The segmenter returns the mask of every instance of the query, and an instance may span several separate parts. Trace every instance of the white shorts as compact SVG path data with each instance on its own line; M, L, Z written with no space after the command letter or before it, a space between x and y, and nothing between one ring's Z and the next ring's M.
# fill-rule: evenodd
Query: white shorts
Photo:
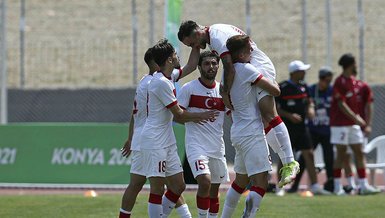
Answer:
M267 171L271 171L272 169L271 162L271 158L269 152L268 146L264 136L250 135L252 136L240 137L236 137L232 138L233 145L236 151L234 163L234 171L239 174L247 174L249 177L253 175Z
M198 175L207 174L211 175L211 183L214 184L218 184L226 182L229 182L229 175L226 162L226 158L225 157L221 158L217 158L209 157L206 155L196 154L198 155L192 155L188 157L189 164L194 177L195 179Z
M181 162L177 152L177 148L176 144L175 144L168 147L160 149L143 149L141 150L143 157L143 163L147 178L152 177L167 177L183 172L183 170Z
M144 176L146 176L146 172L144 169L143 160L143 156L141 151L134 151L134 149L131 153L131 166L130 173L139 175Z
M364 138L363 134L359 125L353 125L351 126L331 126L331 138L330 142L333 144L340 145L361 144L364 142Z

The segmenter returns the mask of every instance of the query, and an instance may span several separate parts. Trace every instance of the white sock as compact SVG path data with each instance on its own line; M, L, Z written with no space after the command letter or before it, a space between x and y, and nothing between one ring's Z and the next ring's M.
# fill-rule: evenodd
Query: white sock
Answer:
M341 182L341 178L334 178L334 191L337 192L342 189Z
M176 209L176 210L178 214L181 218L191 218L192 216L190 212L187 204L184 204L182 205L177 208Z
M266 139L268 143L273 150L274 152L278 154L281 160L282 164L286 164L291 162L294 161L294 157L291 145L291 143L288 131L286 126L282 121L281 123L270 129L270 130L266 135ZM279 117L277 118L273 118L276 119L280 119Z
M368 183L368 182L367 178L359 178L359 185L361 189L365 189L367 187Z
M161 204L158 204L148 203L148 213L150 218L157 218L162 217L163 213L163 209Z
M201 218L207 218L208 216L208 210L210 209L205 210L198 208L197 207L198 211L198 217Z
M120 207L120 212L121 212L125 214L131 214L131 211L127 211L121 208Z
M350 186L354 189L356 187L355 180L354 176L350 176L346 178L348 185Z
M240 198L241 194L233 189L231 186L227 192L226 197L223 208L222 214L222 218L231 218L234 211L235 210Z
M249 206L244 209L244 215L247 215L244 217L255 217L257 212L258 212L260 205L261 202L263 197L261 195L254 191L250 191L246 199L246 205L248 205Z
M209 212L208 218L217 218L218 217L218 213L213 213Z
M311 191L313 192L321 189L320 185L317 183L315 183L311 185Z
M163 213L163 217L167 217L169 216L171 212L174 208L176 204L168 199L165 194L164 196L163 194L162 201Z

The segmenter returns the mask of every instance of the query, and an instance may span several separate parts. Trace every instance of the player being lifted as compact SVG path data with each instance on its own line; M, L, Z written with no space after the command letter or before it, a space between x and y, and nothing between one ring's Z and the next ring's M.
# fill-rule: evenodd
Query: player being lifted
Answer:
M146 181L146 172L144 172L142 155L140 151L140 145L139 140L143 126L144 126L147 116L147 96L148 86L155 72L159 70L159 66L154 61L152 53L152 48L150 48L145 52L144 60L149 69L149 73L142 78L137 87L133 106L133 110L130 122L128 138L122 149L122 155L128 157L131 153L132 159L130 174L130 182L123 195L120 212L120 218L130 217L133 208L138 194L142 188ZM188 75L196 69L196 64L198 63L199 55L199 49L195 48L192 48L189 59L186 65L180 69L174 69L172 76L174 83L178 79ZM181 217L191 217L187 204L185 204L182 197L177 203L176 210Z
M271 169L271 165L269 152L264 133L263 123L257 105L257 100L258 90L262 88L272 96L278 96L280 91L277 83L273 84L272 81L266 78L253 66L250 63L252 49L249 36L243 35L237 35L230 38L227 42L227 48L229 49L236 72L234 79L233 86L230 93L231 99L234 109L232 112L231 140L236 152L234 163L234 170L236 173L236 177L227 193L222 215L223 218L231 217L246 186L250 183L251 185L250 191L246 199L246 206L242 217L255 217L260 205L262 199L267 189L268 183L268 173Z
M143 162L146 175L150 182L150 193L148 205L148 209L149 217L168 217L185 188L182 166L178 155L175 136L172 127L172 122L173 118L187 122L191 121L196 122L200 122L215 119L218 114L216 111L208 111L200 113L193 113L182 110L179 106L175 94L175 88L171 77L174 68L180 68L179 59L172 45L166 40L161 40L153 47L152 52L154 60L160 68L159 72L155 73L148 87L148 116L140 137L140 144L143 157ZM163 197L165 181L169 184L168 189Z
M217 217L219 209L219 202L218 191L221 183L229 181L225 155L225 149L223 137L223 127L225 110L225 106L219 93L219 88L220 84L215 80L219 65L219 57L210 51L205 51L200 54L198 66L200 73L200 77L185 84L181 89L178 96L178 100L180 107L189 112L202 112L214 109L220 111L219 115L216 120L211 120L203 125L198 123L190 122L185 123L186 133L185 139L186 153L193 174L198 183L198 188L196 196L196 201L198 212L200 218L213 217Z
M179 29L178 37L181 42L187 46L192 47L199 47L203 49L209 44L210 49L218 54L222 60L224 71L222 97L227 107L232 108L229 99L229 92L231 89L235 74L235 71L232 60L226 45L227 40L234 35L246 35L243 31L234 26L225 24L216 24L209 26L202 26L193 21L189 20L182 23ZM295 161L287 128L278 115L275 104L274 98L264 89L258 88L257 96L259 109L261 113L262 118L266 132L266 136L268 143L274 152L278 154L284 167L280 170L281 178L278 185L281 187L291 182L299 171L299 164ZM274 66L268 56L259 49L255 43L250 39L251 46L252 50L250 63L266 78L274 82L276 74Z

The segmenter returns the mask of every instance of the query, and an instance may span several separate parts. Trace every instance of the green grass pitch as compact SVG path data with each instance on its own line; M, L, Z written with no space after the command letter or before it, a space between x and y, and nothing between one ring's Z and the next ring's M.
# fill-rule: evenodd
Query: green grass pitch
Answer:
M264 199L257 217L309 217L313 218L336 217L385 217L385 196L383 192L382 194L370 196L348 196L344 197L330 196L302 197L297 194L288 194L283 197L278 197L273 194L267 194ZM101 194L97 197L93 198L87 198L80 194L66 194L62 195L6 195L0 196L0 217L4 218L13 217L26 217L30 218L53 217L118 217L118 211L120 206L121 194ZM147 217L147 203L148 195L145 193L139 195L133 213L132 217ZM187 191L184 195L192 213L193 217L197 217L195 203L195 193ZM242 198L233 217L241 217L245 197ZM223 204L225 193L221 193L221 208ZM178 217L174 210L170 217Z

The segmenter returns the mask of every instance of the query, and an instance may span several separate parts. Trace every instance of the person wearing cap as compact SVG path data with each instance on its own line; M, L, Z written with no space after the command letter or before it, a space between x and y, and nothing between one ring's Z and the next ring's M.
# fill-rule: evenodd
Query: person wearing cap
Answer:
M332 90L331 82L333 78L333 74L331 68L325 66L320 69L318 75L319 81L313 85L309 86L309 95L314 102L314 106L315 114L314 118L307 120L307 125L309 129L312 141L313 149L314 151L319 144L321 144L323 153L323 157L325 165L327 180L324 185L324 189L328 191L333 192L333 165L334 157L333 146L330 142L330 106L331 102ZM305 166L304 161L304 157L301 155L298 161L301 167L300 172L297 176L293 184L288 192L296 192L298 188Z
M288 129L291 142L294 150L301 151L305 161L305 166L309 175L311 184L310 190L313 194L318 195L331 194L321 188L317 181L317 176L314 162L313 147L309 131L305 124L305 118L313 119L314 115L314 104L308 94L308 88L304 80L306 70L310 69L310 64L304 64L302 61L296 60L289 64L290 79L280 83L281 95L276 98L277 106L279 115L282 117ZM277 195L283 195L283 190L278 190ZM278 168L282 165L279 163Z
M366 163L362 149L362 145L364 140L363 134L361 128L365 128L367 124L360 114L358 98L359 89L358 82L354 77L357 73L355 58L352 54L348 53L341 56L338 63L342 68L342 73L336 80L333 87L332 103L330 113L331 135L331 143L336 145L337 154L334 164L334 193L338 195L344 195L346 194L342 187L341 178L343 163L346 156L348 145L351 148L354 154L356 168L359 179L359 194L375 194L380 192L379 190L369 185L366 176Z

